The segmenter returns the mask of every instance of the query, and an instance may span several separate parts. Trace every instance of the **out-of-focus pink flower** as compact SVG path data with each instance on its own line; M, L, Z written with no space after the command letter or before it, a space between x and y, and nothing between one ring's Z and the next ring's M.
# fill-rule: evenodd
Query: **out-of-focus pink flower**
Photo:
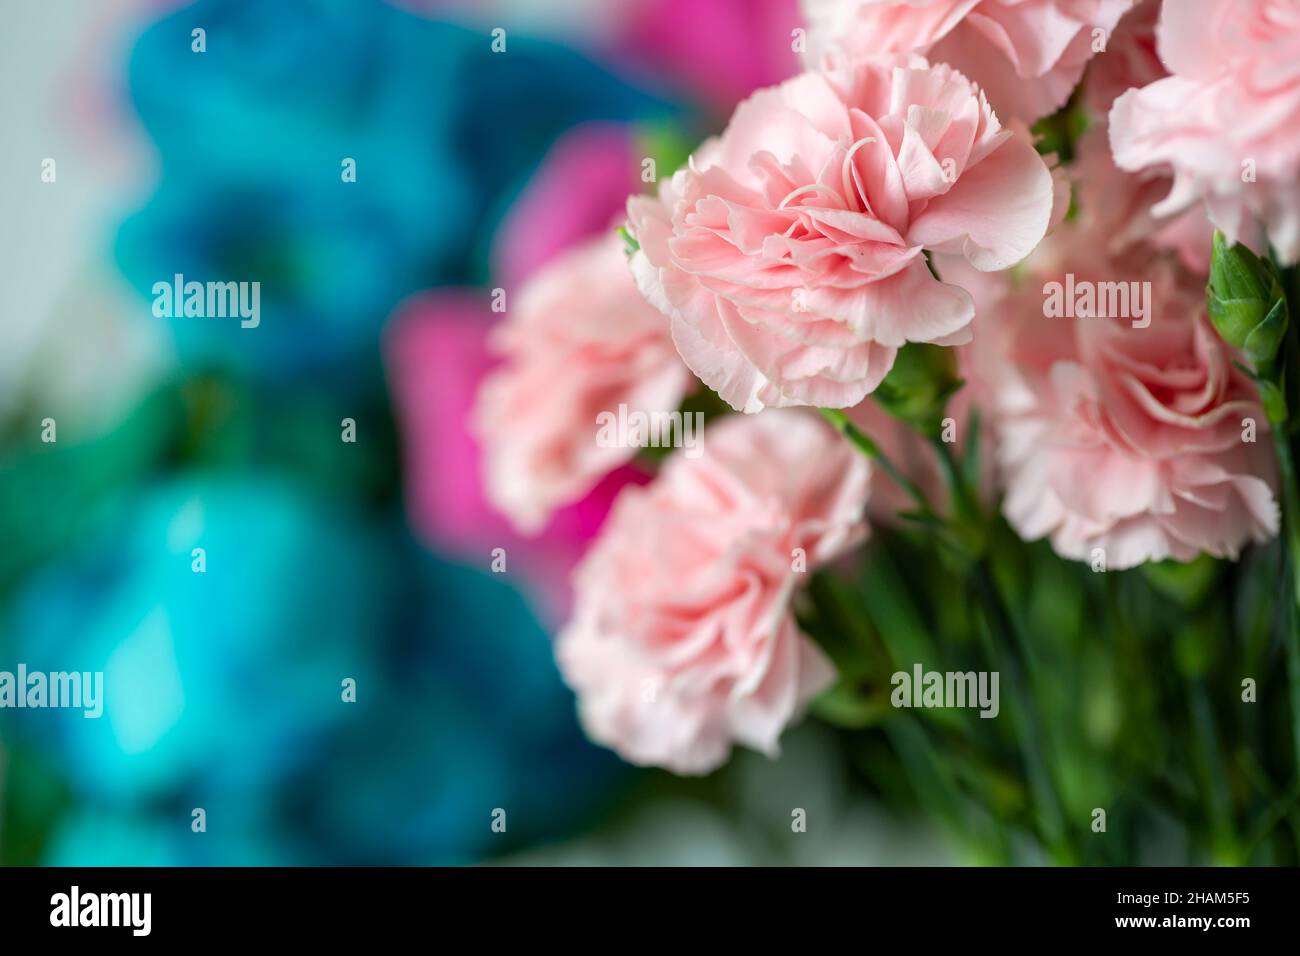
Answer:
M1275 535L1278 525L1274 465L1265 416L1252 383L1233 365L1233 356L1207 322L1202 281L1191 279L1168 259L1149 257L1140 268L1096 255L1085 232L1037 256L1042 269L997 312L997 321L983 323L974 347L994 391L985 412L995 420L1005 495L1003 509L1009 522L1026 540L1048 536L1056 552L1070 559L1092 560L1099 548L1109 569L1166 559L1189 561L1200 553L1234 558L1245 544ZM1091 317L1048 317L1048 295L1091 311ZM1118 288L1128 282L1128 315L1117 315ZM1144 298L1146 316L1134 303Z
M1300 5L1291 0L1184 0L1163 5L1157 29L1158 50L1171 75L1119 97L1110 114L1110 140L1116 163L1125 170L1159 170L1173 175L1173 190L1153 211L1168 217L1204 199L1210 219L1229 239L1249 244L1258 252L1265 252L1265 235L1285 263L1300 261Z
M675 412L694 380L672 346L665 318L639 295L628 269L621 239L611 231L564 254L537 273L521 291L504 324L494 333L494 345L506 361L483 382L474 415L475 429L485 452L484 470L489 498L524 534L540 531L556 508L580 500L609 472L633 459L639 449L629 441L601 441L600 415L626 416L638 412L668 416Z
M1123 16L1106 43L1105 50L1094 57L1088 67L1083 87L1084 103L1095 118L1104 120L1115 100L1130 89L1144 86L1169 75L1157 53L1156 27L1162 0L1142 0Z
M1117 168L1111 153L1106 118L1115 100L1130 89L1145 86L1168 75L1156 52L1156 28L1160 5L1159 0L1144 0L1123 17L1103 52L1091 62L1084 84L1084 97L1094 125L1079 138L1073 171L1077 180L1083 228L1111 255L1145 255L1150 250L1174 250L1186 267L1201 275L1208 274L1212 227L1200 203L1170 214L1158 214L1154 211L1169 195L1175 181L1166 169L1152 168L1131 172Z
M864 458L812 413L793 411L770 411L756 417L729 416L709 426L701 458L672 455L654 484L622 493L598 539L576 572L576 612L557 640L557 655L562 673L577 693L587 733L634 763L661 766L679 773L706 773L725 761L734 741L774 756L781 732L834 677L833 667L813 642L799 631L788 604L804 567L810 571L843 553L866 533L862 520L870 471Z
M1093 55L1133 0L803 0L810 27L808 56L815 66L828 50L840 49L851 55L872 56L918 52L937 62L947 62L980 86L1001 116L1031 123L1064 105Z
M531 583L548 620L562 620L570 604L569 574L602 522L613 499L623 487L647 480L645 472L630 466L614 469L584 498L556 512L543 535L532 539L521 538L485 500L480 448L469 427L471 406L480 382L495 363L486 344L493 317L484 292L465 290L429 292L400 306L385 334L385 359L403 444L410 523L423 540L439 550L488 567L495 547L505 549L508 571Z
M981 271L1005 269L1029 254L1048 228L1053 205L1054 179L1022 130L1003 129L983 97L958 72L917 58L897 68L865 61L839 63L827 73L808 73L755 94L740 105L723 134L700 147L689 164L661 185L659 198L635 197L627 204L631 229L642 246L631 261L643 294L672 318L672 337L688 366L734 408L752 413L770 405L854 406L880 383L905 341L957 344L968 339L974 306L967 290L933 278L923 252L957 253Z
M1201 276L1208 276L1213 228L1199 202L1165 216L1156 213L1173 188L1174 179L1158 168L1129 173L1116 167L1111 153L1106 130L1103 125L1088 130L1078 141L1074 171L1078 184L1082 228L1093 236L1095 242L1113 256L1133 254L1143 258L1145 249L1174 251L1187 269Z
M624 124L590 123L569 130L555 143L500 226L493 249L493 279L503 288L513 290L544 264L568 248L599 233L609 233L612 221L625 204L628 196L642 188L638 175L639 163L633 130Z

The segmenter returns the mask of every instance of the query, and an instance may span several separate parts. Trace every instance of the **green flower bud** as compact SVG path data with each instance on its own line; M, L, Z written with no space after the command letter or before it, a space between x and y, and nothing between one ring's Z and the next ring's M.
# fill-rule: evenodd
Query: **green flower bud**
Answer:
M924 435L935 436L940 432L945 406L949 397L961 387L963 382L957 374L954 354L951 348L927 344L908 343L898 352L895 364L872 396L889 413L911 425Z
M1242 244L1228 246L1221 232L1216 231L1213 240L1210 278L1207 288L1207 308L1215 328L1226 343L1241 350L1256 365L1271 362L1276 356L1287 330L1288 314L1286 298L1278 276L1272 264L1258 257Z

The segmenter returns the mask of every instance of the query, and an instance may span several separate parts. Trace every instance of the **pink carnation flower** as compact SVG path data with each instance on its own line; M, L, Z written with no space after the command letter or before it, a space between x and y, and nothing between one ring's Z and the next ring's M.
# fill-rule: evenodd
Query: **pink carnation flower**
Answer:
M805 568L810 571L843 553L866 534L862 518L868 494L869 469L865 459L816 417L806 412L774 411L755 417L728 417L708 427L701 458L674 453L653 485L628 489L619 497L597 541L576 572L575 614L558 638L557 655L562 673L576 692L587 733L634 763L665 767L679 773L705 773L724 763L734 741L774 756L781 732L834 677L833 667L813 642L799 631L788 605Z
M734 408L752 413L770 405L854 406L880 383L905 342L959 343L968 339L974 303L965 288L936 280L926 266L925 250L959 254L981 271L1003 270L1026 256L1045 235L1053 207L1054 177L1023 131L1003 128L978 90L953 69L913 57L908 67L862 62L804 75L756 93L739 106L722 136L704 143L687 166L661 185L659 198L635 197L627 204L631 228L641 247L631 261L643 294L672 319L672 338L688 366Z
M1090 60L1133 0L803 0L810 27L808 58L815 64L827 51L837 49L860 57L915 52L952 65L980 85L1001 115L1031 123L1064 106Z
M556 508L583 498L608 473L632 459L639 450L635 444L598 441L602 413L668 413L676 411L693 380L672 346L664 317L641 298L629 274L621 240L613 231L565 253L541 269L520 292L506 322L494 333L494 345L506 361L482 383L474 413L475 429L483 447L485 479L489 500L524 533L540 531Z
M1245 544L1275 535L1278 527L1274 465L1265 416L1252 383L1233 365L1233 355L1207 322L1202 282L1191 280L1169 260L1154 258L1135 269L1089 255L1079 234L1070 251L1006 301L996 322L982 325L975 346L989 391L1005 494L1003 509L1009 523L1026 539L1049 537L1056 552L1067 558L1092 561L1100 548L1110 570L1166 559L1189 561L1201 553L1234 558ZM1102 304L1100 283L1127 283L1148 280L1145 317L1130 305L1127 317ZM1088 283L1095 296L1091 317L1048 317L1046 299L1057 291L1087 309Z
M1169 196L1155 208L1156 215L1170 215L1204 200L1211 220L1233 241L1241 241L1264 253L1264 233L1286 263L1300 261L1300 5L1291 0L1182 0L1163 5L1157 31L1158 50L1172 75L1125 94L1115 102L1110 115L1110 139L1117 165L1128 170L1156 169L1171 173L1175 181Z

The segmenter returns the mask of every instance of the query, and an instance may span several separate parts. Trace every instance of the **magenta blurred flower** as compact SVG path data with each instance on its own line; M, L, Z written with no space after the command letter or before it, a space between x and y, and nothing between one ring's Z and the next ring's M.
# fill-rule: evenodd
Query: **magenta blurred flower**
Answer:
M410 299L397 310L386 333L385 357L406 453L406 482L410 519L418 534L434 547L472 561L489 561L493 547L505 548L508 568L530 577L548 615L563 615L569 599L568 574L587 542L598 530L614 494L624 485L645 480L645 473L631 466L618 467L577 500L557 508L539 536L523 539L487 501L482 448L470 429L470 416L479 387L495 364L488 342L495 320L485 291L461 289L429 292ZM552 147L499 229L491 256L497 283L511 303L520 284L553 257L611 226L611 222L637 184L633 129L617 124L592 124L573 128Z
M613 49L620 62L634 63L658 74L682 78L688 89L720 110L727 110L755 89L771 85L798 73L800 66L793 48L792 30L802 25L797 0L710 0L635 0L627 5L629 13Z
M385 358L404 447L409 519L417 534L434 548L473 563L489 564L495 547L505 550L507 572L518 572L530 583L546 617L556 621L565 614L569 600L568 574L602 522L615 495L624 485L644 482L646 475L632 466L617 468L574 505L558 509L542 535L532 539L521 538L485 500L480 449L468 426L471 406L479 385L493 364L487 344L492 318L485 295L472 289L423 293L400 306L386 333Z
M594 123L573 128L557 141L505 218L495 241L492 264L497 283L509 290L559 253L596 233L612 231L611 222L622 209L629 194L640 190L634 130L624 124Z

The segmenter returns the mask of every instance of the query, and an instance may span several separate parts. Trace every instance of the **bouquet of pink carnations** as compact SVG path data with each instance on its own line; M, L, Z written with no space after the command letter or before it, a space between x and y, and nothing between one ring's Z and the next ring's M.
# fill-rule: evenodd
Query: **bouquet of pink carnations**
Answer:
M777 757L782 730L804 715L842 728L844 756L882 800L930 815L976 861L1297 863L1300 859L1300 498L1294 464L1300 364L1291 310L1300 298L1300 3L1289 0L805 0L806 24L790 36L805 72L745 98L722 130L626 206L626 223L548 263L517 295L495 340L503 362L481 387L474 416L491 500L525 534L631 462L653 475L624 485L573 577L574 597L554 648L589 735L633 763L704 775L724 764L737 744Z

